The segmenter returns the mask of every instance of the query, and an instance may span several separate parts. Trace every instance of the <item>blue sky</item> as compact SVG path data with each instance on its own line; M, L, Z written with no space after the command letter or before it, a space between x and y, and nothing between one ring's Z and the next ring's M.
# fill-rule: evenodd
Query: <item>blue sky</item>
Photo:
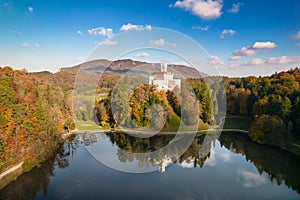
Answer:
M0 66L8 65L18 69L26 68L30 71L48 70L54 72L64 66L71 66L84 61L98 44L114 45L113 36L128 29L150 29L154 27L160 27L178 31L190 37L202 45L211 58L211 62L218 67L220 74L230 76L268 75L276 71L286 70L292 67L300 66L300 0L294 0L222 0L153 0L149 1L135 0L118 0L103 1L89 0L85 1L81 0L0 0ZM151 54L142 51L137 59L151 61ZM167 43L167 38L155 38L164 45L176 45L176 43Z

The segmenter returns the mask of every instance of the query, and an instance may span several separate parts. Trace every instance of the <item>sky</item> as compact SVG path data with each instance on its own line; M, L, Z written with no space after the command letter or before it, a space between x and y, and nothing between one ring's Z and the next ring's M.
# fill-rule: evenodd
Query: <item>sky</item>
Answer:
M62 67L73 66L85 61L98 45L109 46L117 48L119 44L114 38L131 30L140 30L153 31L157 27L175 31L185 35L202 46L209 58L211 63L215 65L220 75L233 76L266 75L300 66L300 0L294 0L147 0L112 0L108 1L97 0L0 0L0 66L10 66L16 69L21 69L25 68L29 71L47 71L56 72ZM180 45L181 40L173 41L166 35L158 36L149 41L149 45L162 47L167 46L177 51L183 51L179 48L190 49ZM155 55L146 51L137 53L133 56L136 60L155 61ZM107 55L103 54L103 58L114 59ZM191 48L189 53L195 52Z

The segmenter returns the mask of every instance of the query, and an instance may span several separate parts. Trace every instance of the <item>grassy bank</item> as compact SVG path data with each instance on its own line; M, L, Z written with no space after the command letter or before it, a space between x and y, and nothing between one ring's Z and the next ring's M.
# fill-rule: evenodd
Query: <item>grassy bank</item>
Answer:
M76 126L77 130L102 130L102 128L97 124L93 121L89 120L90 121L78 121L76 122Z
M252 119L250 118L238 116L228 116L230 117L226 117L223 129L238 129L246 131L249 131L252 121Z

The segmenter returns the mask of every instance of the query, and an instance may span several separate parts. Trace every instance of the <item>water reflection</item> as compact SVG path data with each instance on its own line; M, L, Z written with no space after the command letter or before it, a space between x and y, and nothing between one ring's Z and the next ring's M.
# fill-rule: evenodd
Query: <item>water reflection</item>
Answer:
M139 167L143 168L153 166L158 166L159 172L165 172L167 166L172 163L187 164L193 163L194 168L198 166L203 167L206 159L210 157L211 144L218 138L219 134L217 133L211 133L207 135L197 135L187 150L181 155L180 153L182 149L181 143L178 143L172 139L174 139L174 135L158 135L148 138L137 138L129 135L116 132L111 133L105 133L110 139L110 141L118 147L117 154L118 159L123 163L130 163L137 162ZM171 145L171 148L167 148L162 151L158 151L167 145ZM158 152L154 154L146 154L150 152Z
M256 187L262 185L267 184L267 180L266 177L258 173L255 173L250 171L244 170L240 170L238 174L238 176L237 180L242 183L244 187L249 188Z
M96 134L95 133L87 132L86 133L79 135L78 141L79 141L83 142L85 146L88 146L99 141L99 140Z
M69 165L69 161L76 153L76 151L79 146L79 144L75 137L70 137L68 141L62 146L58 149L54 156L49 159L41 164L41 166L33 168L31 171L23 174L15 181L10 184L2 190L0 190L0 199L10 200L27 199L34 199L38 193L43 193L43 196L46 198L50 180L50 177L54 175L54 171L55 167L63 168L67 168Z
M81 199L87 195L94 199L116 197L117 193L110 193L117 188L123 193L125 199L135 195L127 192L138 183L140 189L135 192L152 194L147 186L151 188L155 186L156 191L162 194L163 199L170 199L166 194L173 194L178 197L189 190L191 198L200 198L201 194L212 195L211 198L221 199L225 197L229 199L247 197L251 198L274 197L281 198L285 196L295 198L296 194L285 187L285 185L299 193L300 189L300 159L296 156L275 148L257 144L250 141L247 136L240 133L222 133L220 137L214 134L205 135L197 135L185 153L177 157L175 144L172 151L167 151L150 159L140 156L131 156L125 152L152 152L171 142L174 136L170 135L158 136L151 138L137 138L116 132L103 134L92 133L88 136L80 135L73 141L67 142L54 157L45 162L42 166L22 175L14 182L7 187L0 191L0 199L32 199L36 198L61 199L67 196L71 199ZM83 146L90 147L102 143L114 149L115 158L121 163L137 163L139 167L155 166L166 173L162 175L158 173L152 173L140 175L134 175L118 172L102 166L88 154ZM232 191L240 191L233 195ZM85 142L84 138L91 138ZM162 182L161 186L156 183ZM277 184L283 186L278 188ZM147 189L143 190L144 185ZM265 193L261 193L262 189Z
M234 133L229 132L225 133L222 133L219 139L220 143L233 152L245 156L246 160L253 163L257 169L260 175L264 172L268 174L270 181L276 181L278 185L284 184L296 191L300 194L300 158L297 156L286 152L279 149L263 145L258 144L250 141L245 135L238 133ZM256 176L245 172L241 172L242 177L250 179L257 184L262 184L265 182ZM247 187L251 185L251 183L246 183Z
M267 183L266 178L260 175L264 172L267 173L271 182L276 181L278 185L284 184L296 191L300 194L300 161L299 157L276 148L258 144L251 141L249 139L245 134L227 132L220 135L219 139L220 143L232 152L238 154L245 156L246 160L253 163L259 172L257 173L241 170L238 173L238 179L245 187L249 188ZM198 165L201 169L204 165L211 166L216 166L214 148L210 147L217 140L218 136L217 134L200 135L196 136L189 148L177 160L176 146L170 151L166 152L162 155L150 159L140 156L133 156L126 152L143 152L154 151L162 147L172 141L173 136L157 136L150 138L135 138L126 134L114 133L107 133L107 135L110 139L110 141L118 147L118 151L117 156L121 162L132 162L136 160L139 162L139 166L142 167L152 165L158 165L161 172L165 171L167 166L172 163L176 164L176 163L185 168L197 167ZM218 156L226 163L230 162L230 153L218 152Z

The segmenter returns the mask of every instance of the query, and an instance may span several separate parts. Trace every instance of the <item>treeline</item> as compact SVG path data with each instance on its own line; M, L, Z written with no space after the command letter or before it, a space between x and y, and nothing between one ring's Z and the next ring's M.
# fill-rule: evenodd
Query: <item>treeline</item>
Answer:
M114 90L109 92L108 98L103 99L98 102L95 109L97 118L101 126L119 126L123 127L132 128L144 127L148 126L155 129L167 128L169 126L168 123L172 118L176 117L174 112L168 101L167 94L162 91L157 91L155 85L142 84L134 89L129 88L129 81L128 77L124 77L126 78L120 80L119 84L115 86ZM165 118L168 120L164 123ZM177 123L176 126L180 126Z
M259 143L273 145L285 149L287 148L287 143L296 139L300 139L300 76L299 69L295 68L285 72L276 73L268 77L256 77L234 78L224 78L227 100L227 113L230 115L239 115L249 117L253 119L251 126L249 135L251 139Z
M118 126L131 128L146 127L148 126L153 129L165 131L177 131L180 124L181 118L185 125L189 126L193 125L205 127L212 121L213 117L209 91L206 84L202 81L197 83L193 83L193 88L190 92L185 85L190 85L190 83L183 83L181 89L176 88L172 91L158 91L155 85L141 84L137 87L131 88L129 83L130 81L126 75L123 79L119 80L119 83L115 85L113 91L109 92L108 98L102 99L96 103L95 112L100 125L105 126ZM198 124L195 124L200 120L202 121ZM199 105L197 100L200 100ZM195 89L196 94L193 93Z
M285 72L276 73L267 77L255 77L233 78L223 77L224 85L222 89L222 84L214 83L214 80L220 81L211 77L207 79L188 79L187 82L191 87L198 101L198 116L202 125L212 125L217 124L215 117L222 113L222 102L227 102L225 111L227 115L242 116L252 120L251 127L249 131L249 135L252 140L262 144L267 144L285 149L293 141L300 139L300 73L298 67ZM122 124L126 124L131 120L136 124L140 126L147 126L150 122L150 107L157 104L162 104L162 110L166 110L168 122L172 121L170 114L174 114L178 117L182 117L182 94L170 91L159 93L149 86L142 86L133 90L126 90L129 80L124 80L128 83L121 83L122 87L118 87L114 89L114 94L110 93L109 98L99 101L96 107L98 120L102 125L114 123L115 118ZM159 120L153 124L159 124L164 121ZM117 109L111 111L111 106ZM112 103L111 99L116 99ZM115 113L113 117L111 113Z
M23 70L14 70L9 67L0 68L0 157L0 172L17 163L24 161L24 166L25 170L34 166L39 162L43 161L51 155L57 146L62 133L67 129L74 128L74 123L72 118L70 109L71 103L70 99L60 86L50 83L46 80L38 77Z

